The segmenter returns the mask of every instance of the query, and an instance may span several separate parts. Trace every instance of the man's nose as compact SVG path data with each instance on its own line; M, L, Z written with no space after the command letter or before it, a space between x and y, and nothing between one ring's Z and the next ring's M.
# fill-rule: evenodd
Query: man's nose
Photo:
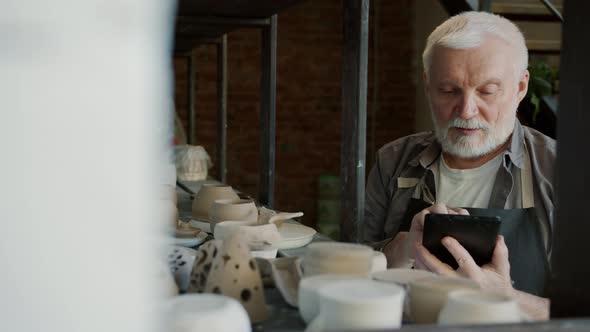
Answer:
M466 92L462 94L461 98L457 106L456 110L458 117L465 119L470 119L478 114L478 108L476 103L474 94Z

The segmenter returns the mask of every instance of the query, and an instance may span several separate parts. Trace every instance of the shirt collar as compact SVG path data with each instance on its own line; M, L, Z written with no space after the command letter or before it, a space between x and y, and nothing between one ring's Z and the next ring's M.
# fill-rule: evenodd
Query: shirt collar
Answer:
M524 153L524 130L518 119L516 119L510 143L505 151L503 152L504 156L508 156L514 165L521 169L524 165L523 157ZM427 144L424 144L428 146L414 158L410 160L409 165L414 166L420 165L425 169L429 168L439 156L441 154L442 150L440 143L435 139Z

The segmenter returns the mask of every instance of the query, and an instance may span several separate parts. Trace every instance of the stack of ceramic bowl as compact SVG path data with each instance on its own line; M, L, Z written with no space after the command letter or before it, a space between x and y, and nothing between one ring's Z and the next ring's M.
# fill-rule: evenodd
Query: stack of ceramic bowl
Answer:
M374 253L373 249L365 245L337 242L319 242L310 244L307 248L302 264L303 274L305 277L323 274L339 274L363 277L367 277L371 271Z

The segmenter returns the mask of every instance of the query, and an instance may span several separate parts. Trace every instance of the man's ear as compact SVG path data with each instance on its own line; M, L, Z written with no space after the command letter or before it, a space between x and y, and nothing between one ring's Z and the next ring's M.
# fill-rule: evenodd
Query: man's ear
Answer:
M429 88L429 83L426 71L423 71L423 75L424 89L425 95L428 96L429 94L430 86Z
M528 84L530 77L529 71L525 70L520 79L518 83L518 95L517 93L518 98L518 102L522 101L522 99L526 96L528 89Z

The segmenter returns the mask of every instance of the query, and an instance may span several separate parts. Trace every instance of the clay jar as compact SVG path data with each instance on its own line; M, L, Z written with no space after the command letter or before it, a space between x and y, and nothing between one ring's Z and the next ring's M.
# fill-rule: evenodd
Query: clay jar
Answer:
M478 290L479 286L473 281L465 278L456 278L436 276L411 281L409 286L410 306L411 314L415 323L422 324L433 324L437 322L439 313L447 300L448 294L453 291L467 289Z
M310 244L307 248L302 264L303 272L304 277L323 274L339 274L356 276L361 277L368 277L371 270L373 257L373 249L365 245L337 242L319 242Z
M247 199L219 199L214 201L209 210L209 221L211 225L211 230L214 232L216 224L223 221L244 221L257 223L258 217L258 211L254 201Z
M238 200L239 198L231 186L220 184L203 184L195 196L192 205L192 213L193 219L208 222L209 220L209 210L214 201L220 199L225 199Z

